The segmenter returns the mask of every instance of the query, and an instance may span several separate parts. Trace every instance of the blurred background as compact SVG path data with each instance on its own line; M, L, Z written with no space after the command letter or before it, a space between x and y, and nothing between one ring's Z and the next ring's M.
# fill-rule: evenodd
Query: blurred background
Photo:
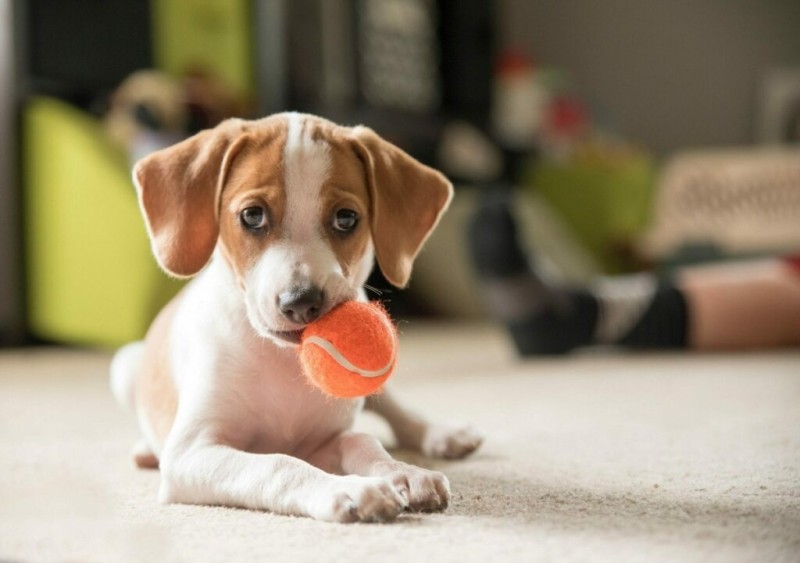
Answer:
M141 337L155 313L181 286L156 269L129 177L133 160L231 116L256 117L287 109L315 113L345 124L366 124L422 161L443 170L457 184L454 206L420 257L409 291L393 291L378 275L372 281L397 317L481 318L482 312L465 246L464 226L482 198L500 192L513 199L526 241L553 273L568 281L584 281L600 274L669 269L688 263L800 249L800 3L795 0L494 0L0 0L0 345L48 342L110 347Z

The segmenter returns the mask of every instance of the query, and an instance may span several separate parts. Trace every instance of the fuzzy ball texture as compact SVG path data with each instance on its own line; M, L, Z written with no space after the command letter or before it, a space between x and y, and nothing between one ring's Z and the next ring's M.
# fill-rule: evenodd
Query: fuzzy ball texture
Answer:
M395 367L398 344L396 327L383 307L375 302L365 303L349 301L340 305L304 329L301 341L300 358L303 369L309 380L322 391L334 397L349 398L364 396L379 392Z

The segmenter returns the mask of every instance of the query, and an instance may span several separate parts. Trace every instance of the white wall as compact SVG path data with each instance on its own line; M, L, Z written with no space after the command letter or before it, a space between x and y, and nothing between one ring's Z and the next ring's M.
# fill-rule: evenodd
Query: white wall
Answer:
M662 155L687 146L735 145L751 143L755 134L759 79L768 68L776 66L800 66L800 0L500 0L500 23L502 44L521 47L543 64L560 66L572 71L579 92L592 104L598 116L630 139L640 141Z

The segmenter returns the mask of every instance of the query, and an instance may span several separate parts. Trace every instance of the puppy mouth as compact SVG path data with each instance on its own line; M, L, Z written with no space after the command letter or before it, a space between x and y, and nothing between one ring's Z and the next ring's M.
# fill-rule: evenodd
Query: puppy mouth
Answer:
M269 329L268 332L270 336L280 341L293 345L299 345L301 341L302 330L281 331L273 330Z

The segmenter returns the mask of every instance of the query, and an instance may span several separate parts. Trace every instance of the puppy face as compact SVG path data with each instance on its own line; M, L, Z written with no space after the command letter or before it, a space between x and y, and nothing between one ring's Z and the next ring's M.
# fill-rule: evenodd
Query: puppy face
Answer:
M279 343L296 344L299 340L299 329L344 301L356 298L372 267L373 255L369 219L369 195L363 166L355 153L329 124L292 115L268 137L248 139L233 161L221 196L219 248L230 264L243 292L250 322L259 334L272 338Z
M297 344L301 328L345 300L356 298L371 269L375 256L388 281L402 288L408 282L412 261L451 200L452 187L441 174L421 164L365 128L344 128L310 115L282 114L254 122L232 120L179 144L149 156L136 166L134 175L156 258L166 271L177 276L191 276L204 266L216 247L228 263L243 294L249 320L258 333L283 345Z

